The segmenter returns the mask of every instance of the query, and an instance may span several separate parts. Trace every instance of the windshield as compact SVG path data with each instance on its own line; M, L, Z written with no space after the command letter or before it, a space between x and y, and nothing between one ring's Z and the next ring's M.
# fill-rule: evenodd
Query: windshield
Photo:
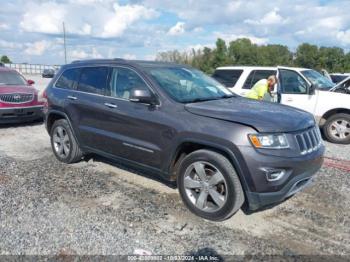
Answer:
M305 71L301 71L301 72L312 84L316 86L317 89L326 90L330 90L335 84L330 80L326 77L314 70L303 70Z
M152 67L147 69L162 89L177 102L186 103L205 101L233 97L232 93L217 81L198 70L188 68L174 67Z
M0 85L27 85L26 81L25 80L19 73L12 71L4 71L0 72Z

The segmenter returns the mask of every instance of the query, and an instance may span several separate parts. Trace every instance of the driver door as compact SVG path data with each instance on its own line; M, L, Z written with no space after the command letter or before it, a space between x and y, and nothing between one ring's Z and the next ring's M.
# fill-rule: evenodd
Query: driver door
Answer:
M280 87L281 101L280 99L281 104L282 104L298 108L314 114L317 102L318 90L316 90L314 94L309 94L309 83L297 72L293 70L280 68L278 70L278 75Z

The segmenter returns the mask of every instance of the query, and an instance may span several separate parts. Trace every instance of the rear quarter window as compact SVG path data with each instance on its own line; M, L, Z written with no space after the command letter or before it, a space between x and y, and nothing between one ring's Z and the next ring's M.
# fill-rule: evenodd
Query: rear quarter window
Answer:
M234 87L243 72L243 70L216 70L213 75L212 77L215 78L215 79L226 87Z
M73 69L68 69L64 71L57 81L55 85L55 87L66 89L75 89L79 77L80 71L80 69L78 68L71 68Z

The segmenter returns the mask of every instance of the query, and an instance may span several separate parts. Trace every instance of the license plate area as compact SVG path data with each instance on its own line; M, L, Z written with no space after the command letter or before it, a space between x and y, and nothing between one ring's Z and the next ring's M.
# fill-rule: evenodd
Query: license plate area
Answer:
M21 115L25 114L25 110L23 109L14 109L14 113L17 115Z

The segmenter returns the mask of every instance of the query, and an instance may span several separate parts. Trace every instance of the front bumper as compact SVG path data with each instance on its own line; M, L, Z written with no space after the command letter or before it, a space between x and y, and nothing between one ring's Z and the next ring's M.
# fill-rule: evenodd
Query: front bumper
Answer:
M36 120L41 119L43 119L43 106L39 105L41 106L20 107L4 108L0 108L0 124L16 123L27 122Z
M313 181L313 175L322 167L325 148L323 144L318 150L306 155L298 157L281 157L262 155L252 148L243 148L245 161L247 165L246 172L246 176L250 174L248 188L245 193L247 201L245 210L254 211L275 205L285 200L306 187ZM286 170L285 175L280 180L274 181L268 181L266 174L263 170L265 167Z

